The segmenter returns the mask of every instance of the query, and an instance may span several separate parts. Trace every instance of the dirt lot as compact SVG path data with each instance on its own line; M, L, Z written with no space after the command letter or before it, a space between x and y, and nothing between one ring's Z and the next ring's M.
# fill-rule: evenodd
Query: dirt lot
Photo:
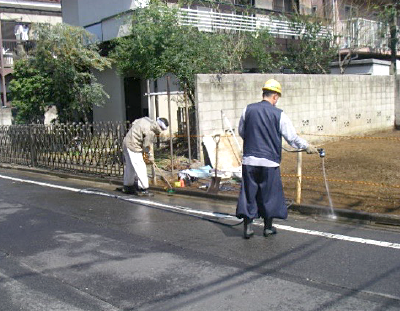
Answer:
M326 150L325 167L331 196L334 208L341 208L380 213L395 214L400 215L400 131L391 130L368 135L364 137L342 138L338 141L326 143L319 146ZM303 167L302 198L301 203L314 205L329 206L328 199L323 178L322 159L317 155L311 155L303 154ZM285 193L287 198L296 199L296 153L284 152L281 170ZM222 191L219 193L238 195L239 184L231 183L225 188L232 188L228 191ZM201 182L192 183L191 189L199 189Z
M400 131L393 130L351 139L343 139L320 146L326 150L325 167L334 208L343 208L370 212L396 214L400 215ZM317 156L303 154L303 174L302 203L329 206L329 202L326 194L322 169L322 160ZM282 165L282 173L286 195L291 198L295 198L295 178L286 176L295 174L296 168L296 155L285 153Z

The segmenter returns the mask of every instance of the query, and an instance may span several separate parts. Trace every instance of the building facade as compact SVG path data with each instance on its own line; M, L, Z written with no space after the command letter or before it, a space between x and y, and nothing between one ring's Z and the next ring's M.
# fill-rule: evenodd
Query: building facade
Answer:
M195 26L204 31L214 31L218 29L249 31L268 26L276 37L281 39L290 38L295 34L290 32L289 22L278 18L278 14L290 14L297 11L306 14L311 14L311 0L229 0L225 2L205 2L199 1L184 5L180 9L183 14L182 24ZM103 108L94 107L94 121L116 121L127 120L132 121L136 118L147 115L154 117L157 111L157 115L168 116L166 99L167 81L166 77L150 82L148 87L147 82L134 77L124 77L117 75L114 68L97 74L99 82L103 84L105 90L111 97ZM99 41L103 42L129 34L129 22L132 11L139 7L147 6L147 0L121 0L117 2L105 0L62 0L62 10L63 22L74 25L83 27L90 32L96 35ZM171 76L169 88L172 93L171 105L174 112L184 105L184 99L173 76ZM252 15L242 13L249 7L256 9ZM178 128L177 122L172 120L171 124L174 131ZM177 4L177 0L166 1L172 6ZM144 95L147 93L154 94L149 97Z
M288 14L298 13L307 15L312 14L319 18L325 20L327 27L332 27L340 42L340 54L346 55L350 53L350 58L363 53L364 58L380 58L389 56L387 32L383 34L376 10L376 5L390 1L326 0L227 0L226 2L214 1L193 1L179 9L183 13L182 24L194 26L203 31L215 31L219 29L250 31L260 27L268 27L270 32L279 40L296 40L299 34L290 29L288 21L283 17ZM124 77L117 75L114 68L97 74L99 82L103 84L110 98L106 105L101 108L94 107L94 120L101 121L132 121L136 118L147 115L154 117L156 113L163 116L168 115L166 100L167 82L166 78L148 82L134 77ZM129 34L129 21L132 11L139 7L147 5L147 0L121 0L117 1L101 0L62 0L62 14L64 22L72 25L81 26L97 36L98 40L103 42ZM169 89L176 94L172 96L173 112L182 104L182 96L176 95L179 91L173 78ZM244 16L243 11L250 6L253 10L254 14ZM168 0L169 5L175 5L178 0ZM385 72L382 70L369 70L369 74L376 72ZM178 125L172 120L172 126L175 131Z
M32 36L31 25L34 23L46 23L53 24L62 22L61 11L61 5L60 0L0 0L0 51L2 51L0 61L1 89L1 104L0 125L11 124L11 98L7 92L9 83L13 77L13 69L14 61L34 47L34 39Z

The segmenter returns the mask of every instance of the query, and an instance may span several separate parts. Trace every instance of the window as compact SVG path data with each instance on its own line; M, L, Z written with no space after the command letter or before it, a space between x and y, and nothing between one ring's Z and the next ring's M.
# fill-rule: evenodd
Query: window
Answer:
M312 6L312 7L311 11L312 15L317 15L317 6Z
M250 6L254 7L255 5L255 0L236 0L234 1L235 5Z
M350 19L351 18L357 17L358 12L358 8L353 6L347 5L345 5L344 10L344 15L346 19Z
M281 12L285 11L284 10L284 0L274 0L273 3L273 10Z
M274 0L273 5L273 10L281 12L289 13L298 12L299 10L299 0Z
M31 23L25 23L13 21L1 21L2 29L2 36L3 40L21 40L25 41L29 40L30 24Z

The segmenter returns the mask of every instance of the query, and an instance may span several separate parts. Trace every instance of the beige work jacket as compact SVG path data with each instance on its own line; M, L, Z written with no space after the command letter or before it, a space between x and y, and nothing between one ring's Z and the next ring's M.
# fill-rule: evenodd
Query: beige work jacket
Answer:
M153 144L155 141L156 135L160 134L162 130L156 121L154 121L147 117L143 117L134 121L130 129L126 135L123 142L123 146L134 152L150 152L150 160L154 160Z

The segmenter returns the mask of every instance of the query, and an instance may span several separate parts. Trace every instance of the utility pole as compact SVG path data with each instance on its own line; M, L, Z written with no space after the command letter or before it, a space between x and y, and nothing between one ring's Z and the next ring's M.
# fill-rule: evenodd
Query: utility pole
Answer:
M400 128L400 84L399 77L397 74L397 41L398 43L397 34L397 24L398 14L397 12L400 6L400 0L393 0L392 16L390 22L390 37L391 61L390 74L394 76L395 86L394 90L395 98L395 128L399 130Z
M390 74L393 75L397 75L397 41L398 43L397 34L397 16L398 16L397 12L400 0L393 0L393 4L392 9L390 13L390 43L391 57L391 61Z
M6 85L4 73L4 64L3 45L2 31L1 24L1 17L0 20L0 62L1 70L0 68L1 80L1 85L3 96L3 105L6 106L7 102Z

